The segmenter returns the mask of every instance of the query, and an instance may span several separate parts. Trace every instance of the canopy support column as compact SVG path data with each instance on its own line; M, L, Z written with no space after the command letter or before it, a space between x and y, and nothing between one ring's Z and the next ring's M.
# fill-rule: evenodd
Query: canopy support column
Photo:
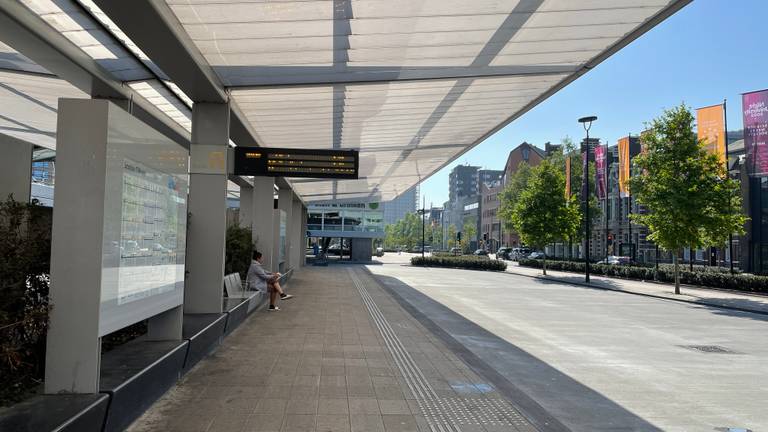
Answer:
M275 232L274 225L275 212L274 207L274 179L270 177L254 177L251 200L252 204L252 238L256 246L256 249L263 254L263 264L265 268L277 271L277 265L275 255L275 249L276 237L279 241L279 232ZM241 207L242 205L242 193L241 195Z
M0 200L6 200L12 193L14 200L20 202L29 202L30 198L31 184L31 170L33 146L31 143L6 135L0 134L0 152L3 156L0 160Z
M225 103L195 103L193 111L190 178L189 211L186 265L187 276L186 280L184 309L184 313L221 313L223 285L226 231L227 161L229 134L229 105Z

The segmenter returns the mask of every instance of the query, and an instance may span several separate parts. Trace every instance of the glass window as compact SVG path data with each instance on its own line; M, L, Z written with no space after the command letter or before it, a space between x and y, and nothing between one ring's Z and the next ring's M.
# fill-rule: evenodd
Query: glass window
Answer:
M370 232L383 232L383 225L384 227L383 218L383 212L373 212L369 211L365 213L365 231Z
M344 217L343 231L363 231L363 211L348 210L343 213Z
M324 230L329 231L341 231L342 227L342 218L340 212L336 211L332 211L330 212L325 212L323 220L324 222Z
M322 226L323 214L322 212L308 212L307 229L310 230L322 230Z

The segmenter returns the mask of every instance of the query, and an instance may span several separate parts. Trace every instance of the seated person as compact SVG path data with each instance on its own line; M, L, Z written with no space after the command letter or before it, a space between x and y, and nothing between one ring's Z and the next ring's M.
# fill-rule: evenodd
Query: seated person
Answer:
M254 250L253 255L253 260L249 268L247 278L248 289L257 290L269 294L270 301L269 306L269 310L280 310L275 304L278 293L281 299L286 300L294 296L284 293L279 283L280 273L272 273L265 271L262 265L263 255L259 252Z

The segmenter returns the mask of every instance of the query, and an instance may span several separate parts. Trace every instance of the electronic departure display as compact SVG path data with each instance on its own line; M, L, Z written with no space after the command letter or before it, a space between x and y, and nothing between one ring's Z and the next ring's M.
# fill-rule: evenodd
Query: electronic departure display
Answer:
M319 150L253 147L235 147L234 174L248 176L295 177L346 179L358 179L359 167L359 153L355 150Z

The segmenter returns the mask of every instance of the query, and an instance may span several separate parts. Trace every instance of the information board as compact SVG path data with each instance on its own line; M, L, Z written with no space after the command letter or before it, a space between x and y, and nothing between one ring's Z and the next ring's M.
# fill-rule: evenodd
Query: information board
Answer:
M318 150L252 147L235 147L234 175L249 176L292 177L346 179L358 179L359 171L359 152L354 150Z

